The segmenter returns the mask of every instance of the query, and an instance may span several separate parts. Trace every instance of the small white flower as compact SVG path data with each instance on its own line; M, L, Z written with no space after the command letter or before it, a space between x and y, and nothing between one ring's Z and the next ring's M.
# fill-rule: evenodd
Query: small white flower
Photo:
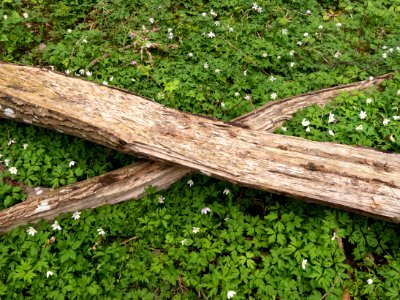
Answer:
M193 57L193 53L191 52L187 55L192 58Z
M24 12L26 13L23 13L23 16L26 20L29 16L28 13Z
M7 168L9 166L10 160L11 159L5 159L4 162Z
M244 98L245 100L250 101L251 99L251 95L247 94L246 94Z
M73 213L72 218L75 220L79 220L80 218L81 212L77 211Z
M264 56L264 58L268 56L268 54L264 52L262 55L263 58Z
M72 72L68 69L64 71L66 72L65 73L68 75Z
M282 128L281 126L282 131L286 132L287 131L287 127L282 126Z
M397 96L400 96L400 90L397 91Z
M331 130L329 130L328 133L329 135L333 136L336 134Z
M13 139L8 141L8 146L12 146L11 145L16 143L17 142Z
M207 214L212 211L211 210L209 207L208 207L204 207L206 208L201 209L201 214Z
M67 29L67 33L72 33L72 29Z
M6 20L8 19L8 15L3 15L3 19Z
M69 162L69 166L70 168L74 166L76 164L75 161L74 162L73 160Z
M374 284L373 283L373 278L372 280L371 278L367 280L368 285Z
M61 226L59 224L57 220L55 221L53 221L55 222L51 225L53 230L61 230Z
M216 26L220 26L220 21L215 21L214 24Z
M240 96L239 92L235 92L234 95L236 97Z
M387 46L382 46L382 49L386 50L387 48Z
M211 8L210 13L211 15L215 17L217 16L217 13L212 9Z
M397 45L396 49L399 53L400 51L400 47L398 46Z
M223 194L225 195L229 195L230 194L230 190L226 188L225 190L224 188Z
M387 57L387 53L383 53L382 56L382 57L386 59Z
M363 130L363 125L361 124L355 128L357 129L355 130L359 131Z
M187 184L188 184L191 188L194 184L193 180L189 179L191 180L188 180Z
M34 229L36 228L30 227L29 227L27 231L28 235L34 236L37 232L38 231Z
M340 23L336 23L336 27L338 28L342 27L342 23L338 22Z
M334 55L335 58L339 58L342 54L338 51L334 54Z
M202 15L204 17L206 17L207 13L205 12L203 12Z
M366 101L367 105L368 104L372 103L373 100L371 98L367 98Z
M277 98L277 93L274 92L270 94L271 99L274 100Z
M289 67L290 65L290 68L294 67L295 63L296 62L290 62Z
M85 44L87 43L87 40L86 39L82 39L82 43Z
M321 31L323 29L323 25L319 25L318 27Z
M385 126L389 124L390 123L390 119L386 119L386 117L383 121L383 125Z
M85 70L84 69L80 69L79 72L80 75L84 75L85 74Z
M204 63L203 67L206 69L210 68L209 67L208 63Z
M228 32L233 32L234 30L234 28L229 26L228 27Z
M247 70L246 70L243 72L244 76L247 76Z
M158 201L159 204L163 204L165 199L165 197L161 196L159 196Z
M98 235L103 236L105 235L105 231L101 228L99 228L97 229Z
M214 38L215 36L216 35L212 32L210 32L206 35L210 38Z
M333 113L329 113L328 122L329 123L333 123L335 120L334 114Z
M288 34L288 30L284 28L284 29L281 30L281 34L283 35L287 35Z
M364 119L368 116L367 115L365 111L361 111L359 115L360 119Z
M335 240L336 238L336 233L334 230L332 238L331 239L331 240Z
M311 10L308 9L306 12L307 15L310 15L311 14Z
M375 79L373 78L375 77L371 76L369 77L369 81L371 81Z
M112 75L109 79L110 82L112 82L114 78Z
M280 54L278 57L277 55L277 60L280 60L281 58Z
M300 41L298 41L297 44L298 46L302 46L304 44Z
M395 139L392 134L391 136L390 134L389 139L393 142L395 142Z
M307 32L303 34L304 37L308 37L309 35Z
M154 22L154 18L149 18L150 25L151 24L155 23Z
M192 227L192 232L196 234L199 232L200 232L200 228L198 227Z
M393 116L393 119L396 120L400 119L400 116Z
M92 72L88 71L86 71L86 76L88 77L92 76Z
M289 53L290 56L294 56L295 52L294 50L291 50Z
M276 77L272 76L271 75L269 79L272 83L273 82L276 80Z
M302 262L302 269L304 270L306 267L308 260L307 259L303 259Z
M309 126L310 125L310 121L309 120L304 118L302 121L302 125L305 127Z
M107 81L103 81L102 84L108 86L108 82Z
M183 241L182 239L180 243L183 245L185 245L187 241L187 239L183 239Z
M174 37L173 33L171 32L169 32L168 35L168 39L172 40Z
M50 271L47 271L46 276L48 279L51 275L52 276L55 274L53 272L49 270Z
M224 102L221 102L221 107L223 108L227 107L226 106Z
M14 175L17 174L18 171L16 167L12 167L7 170L11 173L10 174Z
M229 290L227 293L227 299L229 299L233 298L236 294L236 292L232 290Z
M215 73L218 74L220 74L221 70L219 69L215 69Z
M310 127L308 126L305 130L306 132L310 132Z
M173 31L173 29L172 28L168 28L167 31L169 33Z

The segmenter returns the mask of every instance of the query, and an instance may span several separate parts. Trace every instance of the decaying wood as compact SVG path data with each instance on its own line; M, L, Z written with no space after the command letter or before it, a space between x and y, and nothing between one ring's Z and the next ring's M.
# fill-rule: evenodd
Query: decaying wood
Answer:
M177 112L137 96L122 91L101 86L38 69L0 64L0 112L3 116L37 125L60 130L83 137L126 153L136 153L186 166L204 173L236 183L306 199L314 202L321 203L387 219L395 222L399 220L399 207L395 205L399 197L399 156L375 151L328 143L323 144L295 138L262 133L197 116Z

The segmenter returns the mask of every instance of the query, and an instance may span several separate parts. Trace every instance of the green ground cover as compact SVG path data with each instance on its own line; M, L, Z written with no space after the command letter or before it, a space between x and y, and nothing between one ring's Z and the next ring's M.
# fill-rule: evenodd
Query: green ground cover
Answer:
M164 193L151 191L145 199L65 215L52 222L22 227L0 236L0 299L10 299L271 299L341 299L345 289L355 299L398 299L400 290L399 226L230 184L195 174L178 182ZM229 120L269 101L326 87L360 80L400 70L400 1L238 1L119 1L115 0L31 1L2 0L0 8L0 60L29 65L39 65L96 82L120 87L151 98L170 107ZM0 159L4 170L0 175L0 209L5 208L24 200L24 192L12 183L17 181L36 186L57 187L100 174L130 163L135 159L96 145L58 133L0 119ZM399 152L400 142L400 76L396 74L379 89L341 95L325 108L311 107L299 112L276 132L317 140L367 146L387 151ZM339 237L343 243L343 250L338 244Z

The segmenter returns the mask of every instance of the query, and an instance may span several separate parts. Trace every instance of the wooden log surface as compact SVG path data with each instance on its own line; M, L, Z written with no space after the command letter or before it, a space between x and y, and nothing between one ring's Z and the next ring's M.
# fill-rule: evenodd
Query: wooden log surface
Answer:
M399 197L399 156L376 151L326 143L322 144L295 138L261 133L209 119L177 112L142 98L122 91L101 86L39 69L0 64L0 114L13 119L60 130L95 141L127 153L139 153L150 157L184 165L232 182L307 199L312 201L367 214L398 222L400 213L396 201Z

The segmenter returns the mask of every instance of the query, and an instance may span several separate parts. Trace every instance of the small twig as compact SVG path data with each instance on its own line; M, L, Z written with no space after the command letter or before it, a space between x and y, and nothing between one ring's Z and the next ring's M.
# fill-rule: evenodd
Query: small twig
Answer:
M322 300L326 298L331 292L336 285L340 277L340 272L336 278L335 277L335 281L334 283L331 287L323 296L320 300Z
M121 245L123 245L129 242L129 241L138 239L139 238L135 236L133 237L132 237L128 239L121 242Z

